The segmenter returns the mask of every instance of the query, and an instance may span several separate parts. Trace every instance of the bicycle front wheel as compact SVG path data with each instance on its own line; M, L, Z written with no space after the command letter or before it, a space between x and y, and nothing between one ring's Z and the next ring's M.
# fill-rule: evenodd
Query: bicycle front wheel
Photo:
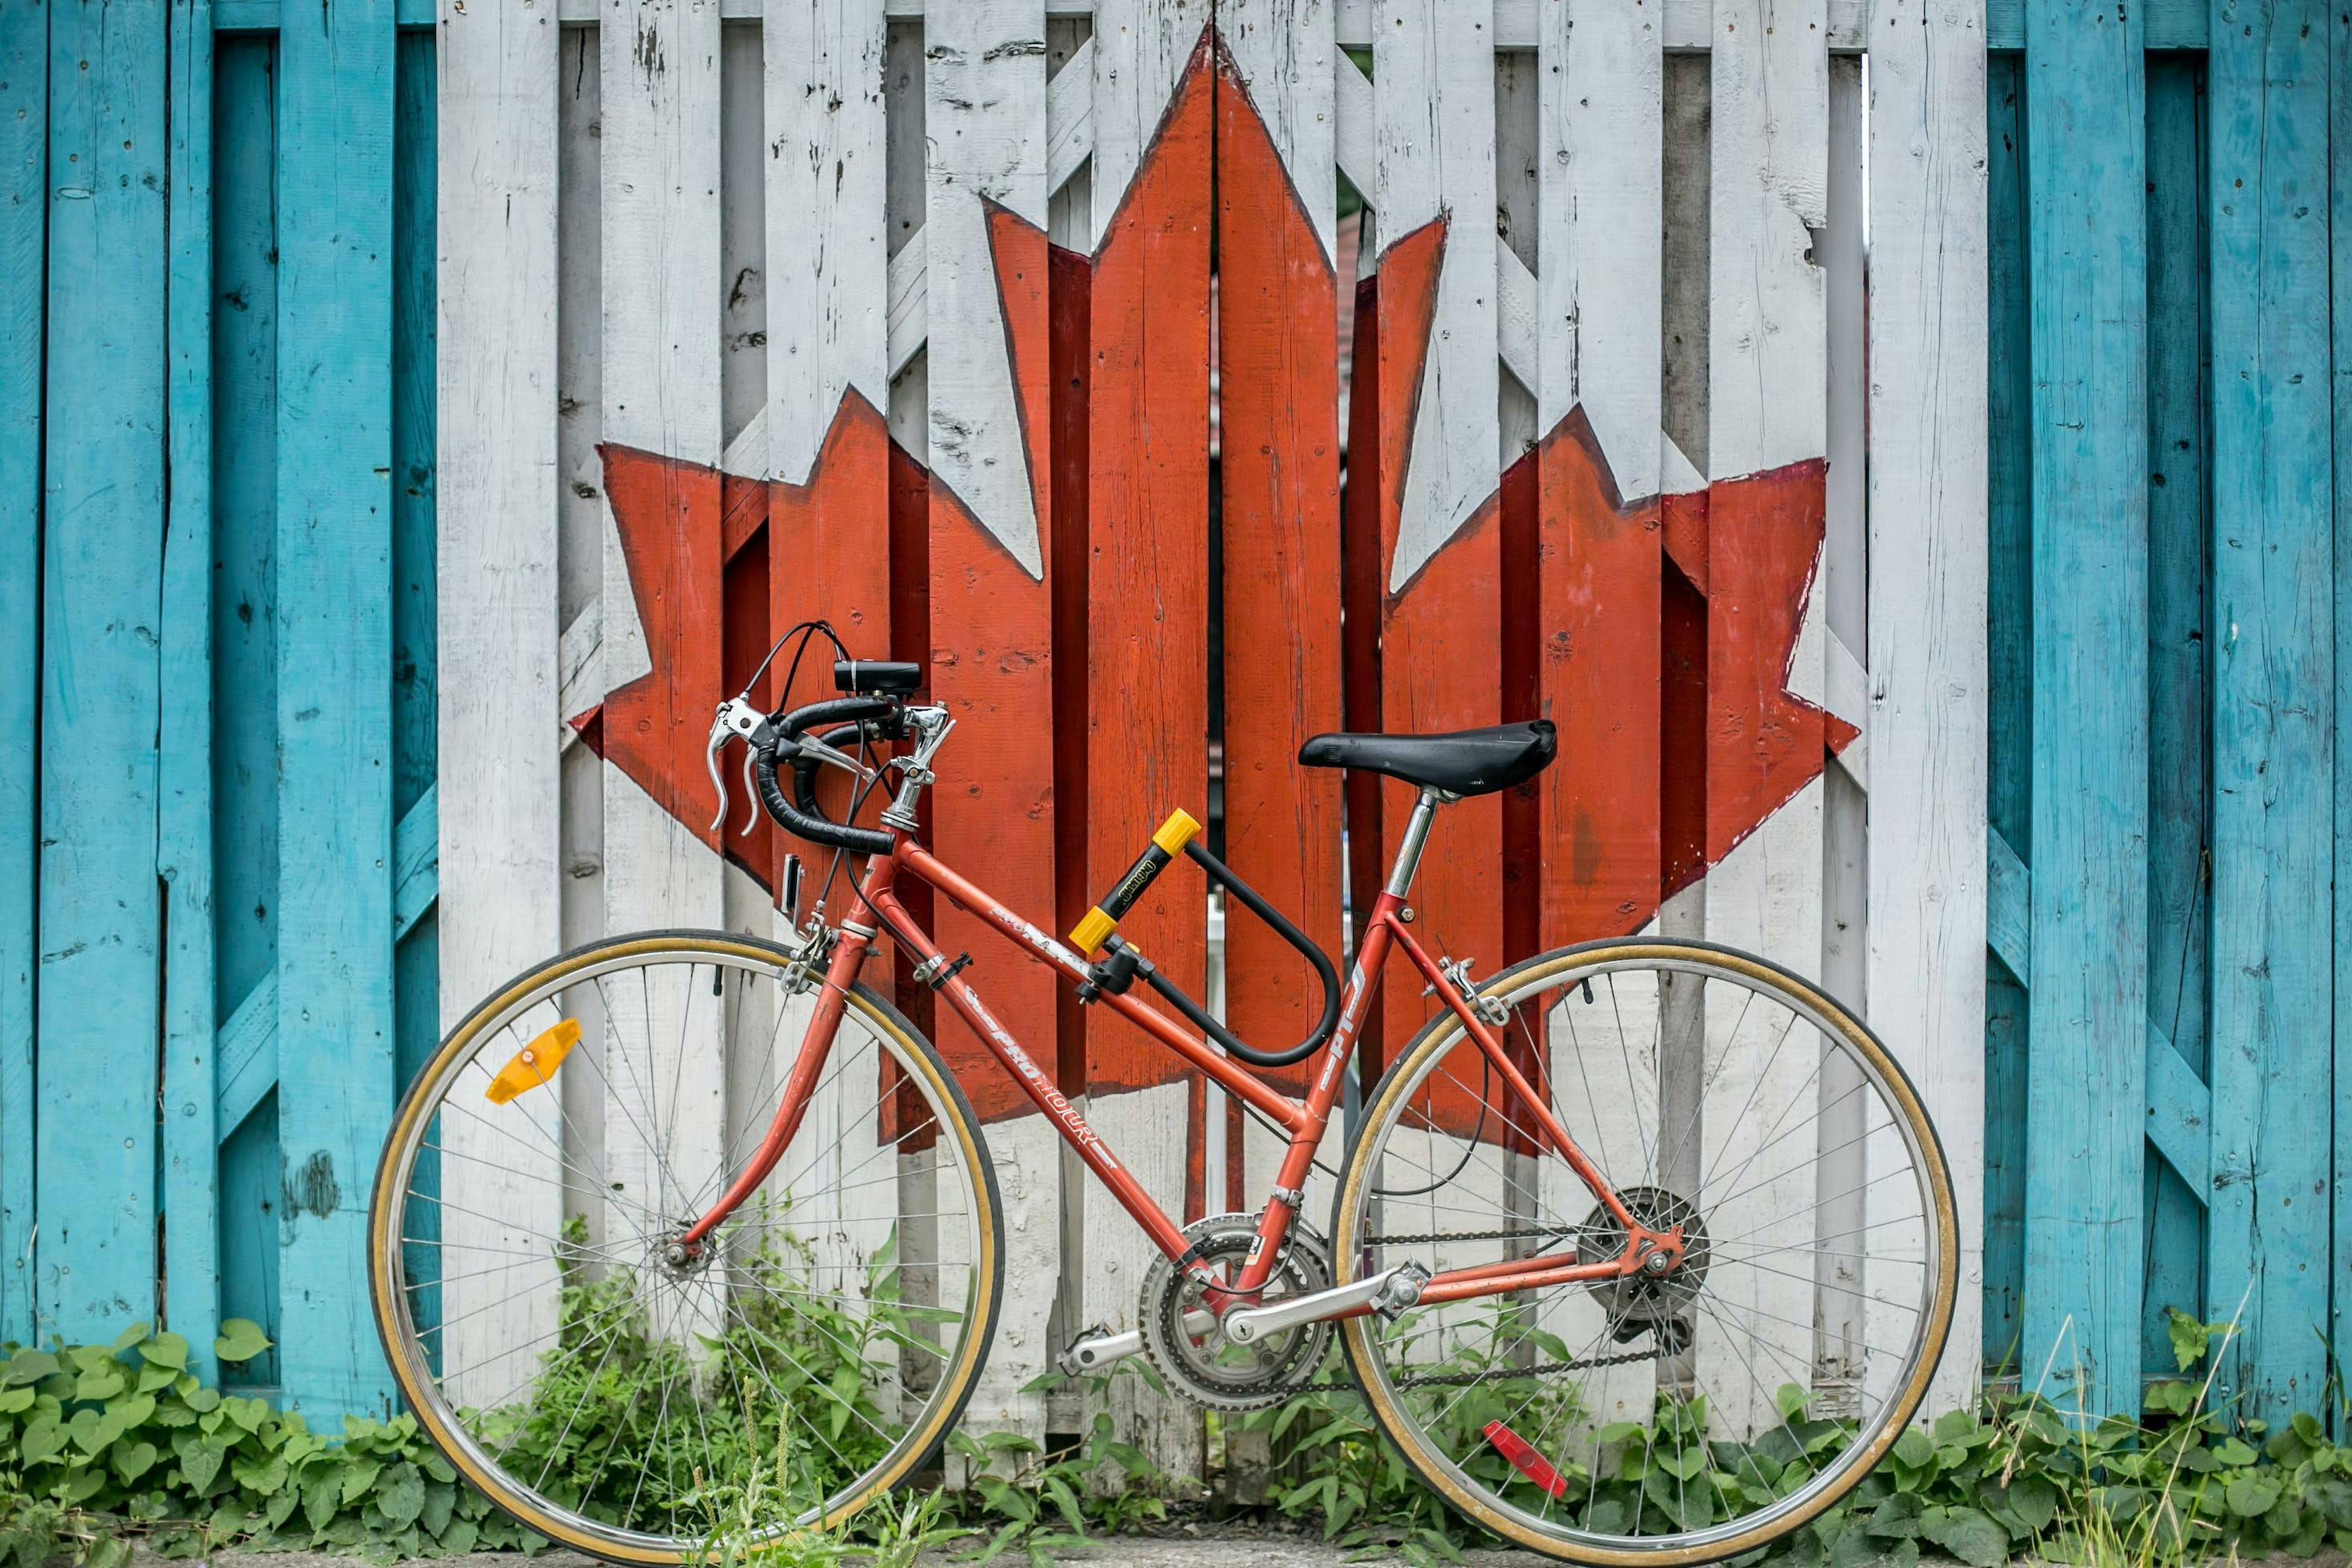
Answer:
M1440 1278L1420 1304L1393 1321L1365 1316L1343 1324L1343 1346L1375 1416L1412 1466L1459 1510L1506 1539L1559 1559L1600 1564L1683 1563L1738 1556L1800 1529L1854 1487L1916 1414L1948 1333L1958 1282L1958 1237L1949 1177L1931 1123L1900 1067L1859 1020L1802 980L1751 956L1699 943L1626 941L1554 951L1504 971L1481 988L1517 1069L1643 1227L1684 1230L1682 1258L1662 1274L1588 1278L1447 1299L1445 1273L1519 1262L1530 1275L1622 1258L1625 1225L1538 1131L1531 1109L1449 1012L1427 1025L1389 1069L1368 1103L1339 1191L1332 1232L1335 1276L1343 1282L1410 1262Z
M987 1352L1002 1293L1002 1215L988 1153L969 1104L929 1044L882 998L856 984L798 1131L760 1186L695 1249L677 1242L749 1163L774 1115L814 1002L813 984L772 945L723 933L654 932L576 950L520 976L459 1024L417 1078L394 1120L373 1191L370 1255L374 1310L394 1373L413 1411L446 1458L512 1516L551 1540L614 1561L655 1563L700 1558L719 1534L737 1545L845 1518L924 1464L961 1410Z

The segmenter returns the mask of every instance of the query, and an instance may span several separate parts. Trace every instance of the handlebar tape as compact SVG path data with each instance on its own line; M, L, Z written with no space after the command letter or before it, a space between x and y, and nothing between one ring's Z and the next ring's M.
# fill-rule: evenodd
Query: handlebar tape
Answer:
M824 741L831 745L836 727L847 730L853 737L869 721L895 718L898 706L884 698L856 695L816 702L772 718L765 729L752 739L755 784L766 811L785 829L808 842L870 856L890 854L895 841L888 831L834 823L816 805L814 784L817 758L802 752L797 740L803 731L819 724L829 726ZM786 757L792 761L797 803L787 799L777 779L778 763Z

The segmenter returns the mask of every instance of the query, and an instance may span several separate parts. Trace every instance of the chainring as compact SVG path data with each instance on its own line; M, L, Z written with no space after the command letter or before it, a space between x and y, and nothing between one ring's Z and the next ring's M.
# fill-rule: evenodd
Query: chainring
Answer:
M1234 1343L1201 1305L1202 1283L1164 1257L1154 1258L1141 1285L1139 1313L1145 1352L1156 1369L1172 1386L1200 1405L1224 1412L1246 1412L1277 1404L1308 1381L1326 1359L1333 1331L1329 1321L1297 1325L1248 1345ZM1330 1287L1328 1243L1306 1226L1295 1220L1260 1300L1265 1305ZM1204 1217L1185 1227L1182 1234L1202 1260L1227 1280L1238 1277L1256 1244L1258 1218L1251 1214L1228 1214ZM1186 1326L1184 1319L1194 1312L1208 1320Z

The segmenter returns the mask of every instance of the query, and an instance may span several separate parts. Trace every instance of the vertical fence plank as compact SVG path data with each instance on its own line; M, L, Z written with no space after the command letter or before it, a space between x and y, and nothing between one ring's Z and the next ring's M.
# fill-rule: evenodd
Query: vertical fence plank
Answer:
M949 775L929 800L936 850L1016 910L1042 912L1055 908L1053 762L1045 736L1053 715L1051 544L1044 494L1050 473L1047 370L1045 16L1037 0L991 0L943 9L925 20L926 224L929 285L929 620L932 691L963 724L944 761ZM1042 1435L1043 1401L1023 1388L1050 1364L1048 1321L1059 1261L1058 1147L1051 1128L1027 1107L965 1025L941 1008L938 1034L942 1049L978 1096L1007 1210L1006 1304L991 1362L966 1419ZM1055 1038L1053 977L997 946L977 920L940 902L934 933L947 952L972 952L993 1016L1034 1056Z
M771 6L765 19L767 339L769 526L772 638L803 618L829 617L856 658L889 657L889 552L876 545L875 521L887 507L887 448L883 411L887 405L884 63L887 26L880 0L831 0L818 6ZM792 695L801 701L833 693L828 659L817 659L810 673L815 686ZM828 852L795 846L819 867Z
M212 643L215 767L215 963L218 1013L228 1025L268 1010L273 1030L278 907L276 536L278 317L275 40L261 34L215 39L213 289L219 304L213 324L215 437L213 549L215 569ZM239 1124L219 1126L223 1312L259 1322L275 1336L278 1326L279 1224L283 1183L278 1155L277 1096L273 1089ZM274 1349L234 1370L238 1382L276 1384L279 1352Z
M1662 417L1664 53L1655 15L1606 3L1547 8L1538 50L1539 558L1538 679L1540 710L1570 737L1536 785L1542 865L1538 945L1546 948L1633 932L1649 923L1659 902L1661 748L1659 484ZM1630 1176L1658 1140L1654 1064L1643 1064L1645 1083L1623 1097L1561 1096L1561 1110L1621 1184L1663 1179L1654 1170ZM1596 1374L1584 1397L1594 1424L1651 1420L1658 1373L1654 1366L1629 1366ZM1552 1305L1554 1332L1577 1346L1598 1339L1606 1311L1581 1292ZM1570 1025L1557 1013L1546 1024L1556 1084L1591 1081ZM1555 1160L1540 1162L1546 1214L1573 1213L1585 1197Z
M1209 279L1214 91L1204 0L1115 0L1097 8L1093 39L1095 263L1089 289L1087 686L1085 885L1089 898L1102 898L1174 807L1207 817ZM1156 1202L1181 1218L1203 1128L1188 1126L1188 1100L1201 1079L1105 1008L1085 1014L1089 1118ZM1123 920L1121 929L1174 984L1199 997L1205 976L1205 898L1189 865L1162 877ZM1083 1311L1088 1321L1131 1327L1139 1286L1154 1249L1097 1188L1089 1187ZM1111 1394L1121 1433L1178 1474L1199 1470L1201 1424L1129 1379Z
M2352 542L2347 542L2347 526L2352 524L2352 267L2337 266L2331 278L2334 414L2334 505L2337 542L2335 564L2335 699L2338 716L2352 710ZM2352 15L2338 15L2330 30L2330 131L2331 181L2328 208L2332 235L2352 234ZM2333 1173L2336 1193L2352 1192L2352 1139L2341 1134L2352 1126L2352 964L2338 963L2335 988L2333 1111L2337 1131ZM2338 1348L2352 1345L2352 1203L2334 1205L2331 1342ZM2335 886L2340 892L2352 887L2352 756L2339 730L2334 775ZM2352 952L2352 897L2337 896L2334 901L2331 932L2336 953ZM2342 1435L2352 1423L2340 1409L2334 1414L2334 1430Z
M1992 57L1988 65L1988 835L1999 834L2014 855L2031 858L2030 802L2032 737L2031 385L2027 297L2026 129L2022 58L2011 53ZM1985 1003L1983 1352L1988 1366L2015 1368L2020 1343L2025 1188L2027 994L2020 976L1997 957L1989 961Z
M1821 969L1822 921L1822 715L1789 700L1821 697L1826 610L1810 578L1823 529L1822 463L1827 442L1825 280L1811 258L1811 232L1827 226L1828 95L1825 8L1720 0L1714 5L1709 225L1707 632L1706 936L1812 974ZM1747 1196L1721 1208L1718 1234L1794 1234L1810 1217L1776 1199L1771 1183L1811 1163L1801 1138L1764 1148L1765 1132L1813 1079L1813 1065L1733 1032L1756 1026L1742 1009L1710 1001L1707 1054L1723 1061L1699 1114L1702 1170L1740 1170ZM1739 1314L1785 1382L1808 1383L1813 1350L1811 1282L1751 1271L1719 1300L1727 1316ZM1717 1368L1702 1344L1698 1370L1729 1430L1742 1432L1776 1416L1754 1380Z
M437 432L436 516L439 889L439 1028L448 1029L508 978L560 949L560 808L557 484L558 29L543 7L523 0L485 0L446 16L438 31ZM519 1258L556 1231L562 1198L557 1095L444 1113L439 1194L450 1206L418 1215L441 1226L440 1321L457 1328L436 1345L452 1390L486 1399L520 1381L526 1368L499 1360L508 1346L532 1343L553 1329L553 1258ZM530 1123L520 1132L491 1121Z
M1385 0L1379 9L1372 76L1377 143L1376 208L1382 239L1379 295L1381 529L1381 727L1390 731L1439 731L1496 723L1500 716L1497 328L1495 144L1493 16L1490 0L1440 6L1428 0ZM1503 963L1501 801L1491 795L1445 807L1434 837L1442 854L1414 894L1423 945L1490 972ZM1439 1003L1411 984L1390 984L1381 994L1386 1049L1400 1051ZM1399 843L1415 792L1403 783L1381 781L1384 862Z
M1881 0L1871 33L1867 163L1872 242L1867 313L1871 363L1905 366L1904 374L1874 379L1868 407L1868 912L1865 989L1870 1012L1901 1035L1896 1048L1937 1124L1956 1178L1962 1248L1959 1298L1930 1411L1972 1406L1979 1366L1984 1099L1987 470L1986 89L1981 5Z
M171 153L168 300L169 511L163 560L158 872L167 891L163 988L165 1056L162 1089L164 1322L189 1341L189 1370L209 1383L217 1373L212 1348L221 1316L215 1037L217 1023L213 906L213 723L212 248L213 15L209 0L175 0L171 8L170 65Z
M43 1197L38 1248L40 1330L76 1342L103 1340L153 1315L156 1304L155 1048L159 1037L161 904L155 875L162 576L164 535L167 25L163 0L65 10L50 17L47 280L41 776L37 1188Z
M601 20L601 230L603 449L608 516L601 598L607 765L604 776L604 910L608 935L657 926L718 926L723 919L723 865L702 838L716 799L700 775L699 755L719 688L721 369L720 165L720 25L716 7L690 0L623 0ZM606 1079L616 1102L604 1118L608 1176L626 1192L607 1215L625 1235L667 1180L691 1192L710 1178L721 1155L726 1079L718 1007L693 1010L692 974L649 977L641 1010L678 1028L606 1019ZM660 1114L678 1138L657 1163L648 1134L621 1106L641 1090L671 1100ZM650 777L667 773L668 799L657 800L612 758L619 746L635 746Z
M31 1259L34 1217L34 1061L37 881L41 563L42 323L47 195L48 9L46 0L7 0L0 5L0 272L21 281L0 302L0 513L21 520L0 539L0 1148L17 1152L0 1161L0 1340L31 1342L36 1320Z
M300 937L280 945L278 973L279 1133L286 1179L281 1359L287 1405L326 1419L386 1408L391 1391L368 1316L365 1247L368 1183L393 1107L391 655L391 227L395 32L390 0L289 16L279 39L280 196L278 532L280 930Z
M2150 59L2147 89L2150 442L2149 523L2149 998L2151 1037L2164 1037L2202 1079L2206 1069L2210 967L2210 682L2208 411L2206 100L2201 59L2173 54ZM2141 1328L2143 1369L2162 1369L2171 1357L2163 1308L2203 1312L2205 1170L2183 1176L2159 1157L2144 1162L2149 1232Z
M2032 1040L2027 1103L2029 1169L2070 1174L2027 1187L2021 1365L2030 1373L2054 1353L2057 1389L2081 1366L2087 1409L2136 1409L2140 1316L2146 1021L2147 338L2142 8L2096 0L2032 6L2027 23L2032 406L2033 703L2037 712L2067 716L2036 736L2032 765Z
M1224 857L1239 874L1318 942L1341 949L1341 776L1296 763L1306 738L1341 727L1338 291L1355 283L1336 274L1335 68L1357 68L1336 55L1329 8L1270 0L1225 0L1217 25L1227 52L1217 91L1217 166L1224 749ZM1296 955L1246 912L1228 908L1225 927L1225 1023L1242 1038L1277 1048L1303 1037L1314 1023L1312 989L1298 984ZM1250 1203L1271 1179L1280 1143L1253 1121L1242 1132L1244 1190Z
M2329 8L2297 0L2216 0L2210 58L2210 241L2212 276L2231 281L2212 293L2214 532L2212 542L2213 677L2212 1163L2206 1304L2216 1315L2246 1308L2215 1391L2273 1425L2320 1402L2326 1373L2327 1285L2314 1264L2326 1247L2328 1219L2316 1197L2327 1185L2331 1117L2311 1087L2330 1068L2326 1038L2310 1024L2331 1005L2330 901L2334 694L2327 231Z

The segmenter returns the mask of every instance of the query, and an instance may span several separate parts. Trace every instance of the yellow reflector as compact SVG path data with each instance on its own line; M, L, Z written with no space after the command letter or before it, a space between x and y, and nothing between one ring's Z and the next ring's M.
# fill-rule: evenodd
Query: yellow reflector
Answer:
M551 1081L559 1067L581 1037L581 1027L577 1020L566 1017L533 1039L498 1072L485 1094L493 1103L507 1103L523 1092Z

